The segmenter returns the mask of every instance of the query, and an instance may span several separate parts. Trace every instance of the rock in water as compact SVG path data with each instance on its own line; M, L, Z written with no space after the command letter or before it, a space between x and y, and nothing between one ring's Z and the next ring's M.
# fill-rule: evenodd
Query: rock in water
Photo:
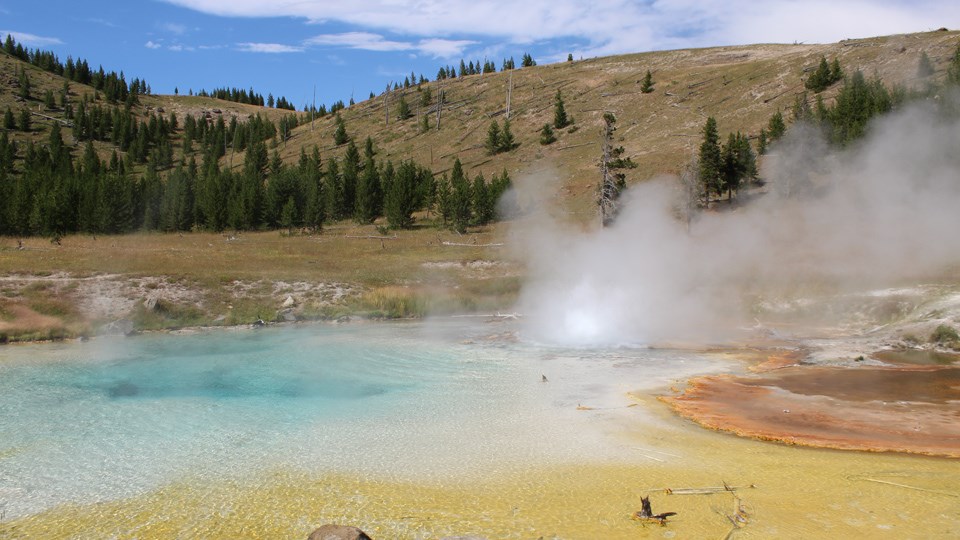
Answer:
M309 535L308 540L372 540L367 534L357 527L332 524L326 524L315 530Z

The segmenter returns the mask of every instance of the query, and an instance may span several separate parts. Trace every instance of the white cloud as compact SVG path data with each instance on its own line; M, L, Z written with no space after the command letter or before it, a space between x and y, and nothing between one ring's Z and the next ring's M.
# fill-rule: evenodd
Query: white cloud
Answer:
M18 43L30 47L40 47L63 44L63 41L58 38L40 36L29 33L10 30L0 30L1 39L5 39L7 35L12 35L14 40Z
M471 40L453 40L437 38L422 39L416 42L410 42L390 40L381 35L368 32L348 32L337 34L323 34L315 36L304 41L305 46L329 46L363 50L386 52L391 51L412 51L442 58L451 58L460 55L465 48L478 42Z
M118 26L114 23L108 20L101 18L96 18L94 17L86 19L87 21L92 23L97 24L111 28L117 28Z
M271 43L251 43L240 43L237 45L238 49L244 52L265 53L273 54L284 53L302 52L303 48L281 44Z
M496 0L479 2L475 0L423 0L416 2L361 0L334 3L322 0L284 0L269 3L258 0L164 0L174 4L210 14L249 17L296 17L314 21L333 21L410 37L410 43L391 41L367 32L347 33L380 37L367 45L370 50L418 50L431 53L432 40L450 38L453 44L466 38L504 40L517 45L546 40L576 40L584 56L680 47L765 42L833 42L841 39L960 26L960 3L955 0L856 0L840 2L835 0L705 0L597 0L588 3L581 0ZM442 55L456 49L440 49ZM430 43L420 47L419 40Z
M146 47L150 49L158 49L162 47L163 46L159 43L158 43L151 40L145 43L145 47Z
M337 34L321 34L305 40L304 45L317 45L322 46L326 45L356 49L375 51L402 51L414 48L410 43L386 40L382 35L365 32L348 32Z
M424 39L419 41L416 48L421 52L431 55L438 58L452 58L462 56L464 49L471 45L479 43L471 40L453 40L434 38Z
M174 23L166 23L158 26L162 29L174 34L178 35L182 35L187 32L187 28L185 25Z

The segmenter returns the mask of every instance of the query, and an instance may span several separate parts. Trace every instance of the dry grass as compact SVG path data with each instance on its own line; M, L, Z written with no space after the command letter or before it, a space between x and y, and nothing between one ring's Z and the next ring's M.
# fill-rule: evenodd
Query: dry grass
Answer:
M229 325L282 319L283 301L294 298L297 319L326 319L357 312L376 317L408 317L478 309L491 310L508 308L519 289L519 264L504 262L498 247L444 246L443 241L464 242L462 236L428 227L402 232L394 239L349 238L378 235L373 225L360 227L346 223L328 228L320 235L288 235L277 232L236 233L140 234L117 236L68 236L58 246L42 238L24 239L24 250L15 249L18 240L0 237L0 298L12 305L29 301L34 312L6 309L0 326L7 339L44 339L85 334L93 327L121 318L133 320L136 329L159 329L198 325ZM472 233L469 239L483 245L503 236L506 223ZM83 312L78 306L95 305L97 312ZM149 298L158 300L152 309L143 308ZM49 328L61 329L51 335Z

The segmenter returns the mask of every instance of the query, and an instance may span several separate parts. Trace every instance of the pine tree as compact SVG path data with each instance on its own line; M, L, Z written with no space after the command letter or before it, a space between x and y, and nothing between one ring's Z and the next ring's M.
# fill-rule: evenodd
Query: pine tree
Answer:
M19 75L18 79L19 87L18 94L20 98L26 100L30 99L31 87L31 83L28 75L22 66L19 71Z
M562 129L573 123L573 119L568 116L565 110L564 102L562 98L561 92L558 88L555 98L555 106L553 127L557 129Z
M573 62L573 57L572 53L568 53L567 62Z
M360 154L358 148L351 140L348 145L343 158L341 174L342 178L343 208L342 218L354 216L356 207L356 196L360 173Z
M493 120L488 129L487 137L485 143L485 147L489 155L492 155L501 152L501 132L499 124L496 120Z
M529 53L525 53L522 57L521 67L528 67L537 66L536 62L533 58Z
M845 145L863 136L866 132L867 126L871 118L889 111L893 107L894 101L889 91L877 77L868 82L858 69L846 82L837 95L835 103L829 114L832 128L831 141L838 145Z
M334 141L337 146L344 144L349 141L349 136L347 134L344 121L338 112L335 117L335 121L336 127L334 135Z
M306 226L321 230L326 217L326 200L325 187L321 171L321 162L318 148L314 146L312 156L303 163L301 170L306 186L306 202L304 214L304 222Z
M22 108L19 113L19 130L25 132L29 132L31 129L31 124L30 111L26 108Z
M454 230L461 234L465 233L471 219L472 202L470 185L463 171L459 158L457 158L452 169L450 182L451 192L450 196L451 216L451 224Z
M732 200L733 193L739 189L744 179L754 179L757 174L755 156L747 138L737 131L736 136L732 133L728 135L728 140L722 151L722 188L728 192L728 200Z
M712 117L708 117L703 132L703 140L700 146L698 158L699 164L699 176L708 197L710 193L721 194L723 189L722 176L723 159L720 144L716 120Z
M488 186L482 174L480 172L474 179L471 192L472 200L472 209L474 220L477 225L485 225L491 222L494 218L496 201L493 197L490 186Z
M382 212L383 198L379 172L372 156L367 156L357 187L355 217L358 223L364 224L373 222Z
M500 134L500 147L499 151L502 152L513 150L517 145L510 129L510 119L505 119L502 130Z
M409 106L404 96L401 95L398 101L398 107L397 118L402 121L408 119L412 114Z
M786 128L782 113L779 109L770 119L767 128L769 139L772 142L778 140L785 134Z
M641 86L641 93L652 93L654 90L654 86L651 70L647 70Z
M384 173L384 213L390 226L394 228L409 228L413 223L413 213L416 209L417 187L417 174L416 165L409 161L405 161L398 166L395 172L389 175ZM392 168L392 163L387 165Z
M547 145L551 144L556 141L556 138L554 132L549 123L543 125L541 132L540 139L540 145Z
M291 234L296 221L296 205L293 196L289 196L282 208L280 213L279 224L282 228L286 228Z
M337 159L328 159L325 180L326 205L327 209L326 215L333 220L339 220L349 215L348 210L345 205L344 198L342 178Z
M364 159L368 159L373 158L376 154L373 141L371 137L367 136L364 143Z
M449 224L452 218L452 192L449 179L445 172L436 185L436 192L434 200L434 204L436 212L441 217L442 221L445 226Z
M840 81L844 77L844 73L839 62L839 59L835 57L831 64L830 76L829 78L830 84Z
M757 152L760 156L766 154L768 143L768 137L766 128L762 128L759 134L758 139L758 148Z
M504 168L500 175L494 175L491 181L490 188L490 195L493 206L494 204L495 219L500 219L499 211L500 203L507 195L512 185L512 182L506 169ZM507 206L512 207L509 203Z
M808 78L805 83L806 88L816 93L820 92L828 87L830 78L830 67L825 57L821 56L818 67Z
M12 111L8 106L6 109L4 114L3 127L6 130L14 130L16 127L15 119Z

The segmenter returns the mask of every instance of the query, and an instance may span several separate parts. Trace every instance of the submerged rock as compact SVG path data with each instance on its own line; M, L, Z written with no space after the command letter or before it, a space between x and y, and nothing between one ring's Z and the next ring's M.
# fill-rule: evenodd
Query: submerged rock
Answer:
M309 535L308 540L372 540L369 536L360 529L356 527L332 524L326 524L315 530Z

